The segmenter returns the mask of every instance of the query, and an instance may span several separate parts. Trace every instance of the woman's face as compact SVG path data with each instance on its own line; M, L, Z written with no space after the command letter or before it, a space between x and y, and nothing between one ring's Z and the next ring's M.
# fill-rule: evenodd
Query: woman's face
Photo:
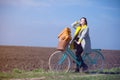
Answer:
M83 17L81 20L80 18L80 23L81 25L85 25L85 19Z

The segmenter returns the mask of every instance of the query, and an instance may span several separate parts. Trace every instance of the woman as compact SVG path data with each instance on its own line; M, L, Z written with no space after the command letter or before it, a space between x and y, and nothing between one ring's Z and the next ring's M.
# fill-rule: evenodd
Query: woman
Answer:
M80 20L80 22L77 22L77 21L72 24L72 25L76 30L74 34L74 49L76 49L76 56L78 61L81 61L81 65L80 67L77 63L76 66L75 72L79 72L79 70L81 67L83 71L85 71L89 68L88 67L83 61L81 56L82 52L89 53L91 50L91 44L89 34L89 29L87 25L87 19L84 17L83 16Z

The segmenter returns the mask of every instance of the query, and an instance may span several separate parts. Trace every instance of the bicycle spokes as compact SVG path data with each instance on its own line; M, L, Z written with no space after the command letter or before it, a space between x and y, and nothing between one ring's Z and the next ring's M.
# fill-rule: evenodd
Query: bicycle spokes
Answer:
M90 70L101 71L103 69L104 61L103 57L100 52L96 51L92 51L92 52L84 56L84 62L88 65L89 69Z
M61 71L68 72L68 71L70 67L70 63L71 65L70 60L66 53L65 53L61 51L57 51L55 52L50 56L49 61L49 66L50 70L58 72L59 71Z

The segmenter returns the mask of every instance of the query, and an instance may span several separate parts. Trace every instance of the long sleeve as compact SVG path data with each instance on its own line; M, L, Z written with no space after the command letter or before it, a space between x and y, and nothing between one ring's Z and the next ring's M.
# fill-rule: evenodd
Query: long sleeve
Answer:
M86 27L86 28L80 31L79 36L78 34L79 40L78 41L84 40L82 39L87 35L88 29L88 27Z
M71 25L74 29L78 28L76 27L79 26L79 22L77 21L73 22Z
M83 27L80 32L78 36L79 39L78 42L81 43L83 49L85 50L83 51L89 53L91 50L91 43L89 33L89 29L86 25L86 27Z

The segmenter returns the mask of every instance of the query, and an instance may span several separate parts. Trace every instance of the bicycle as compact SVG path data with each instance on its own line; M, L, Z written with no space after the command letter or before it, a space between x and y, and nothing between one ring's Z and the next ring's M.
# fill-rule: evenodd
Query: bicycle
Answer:
M50 55L48 65L49 63L49 68L51 71L60 72L60 71L67 72L70 70L71 66L71 65L73 62L73 61L78 64L79 64L80 67L81 63L82 62L77 61L77 59L74 52L68 47L70 46L67 46L65 50L66 51L56 51L52 54ZM87 64L88 68L88 71L94 71L99 72L103 70L104 64L104 57L101 52L101 49L92 49L90 53L83 53L82 57L83 61Z

